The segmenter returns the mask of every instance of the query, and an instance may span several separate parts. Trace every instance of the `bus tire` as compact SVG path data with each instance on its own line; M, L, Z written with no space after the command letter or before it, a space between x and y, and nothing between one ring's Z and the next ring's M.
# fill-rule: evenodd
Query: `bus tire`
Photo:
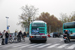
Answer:
M64 40L64 43L66 43L66 40Z
M45 43L46 43L46 40L42 41Z
M31 43L34 43L32 42L34 41L30 40Z

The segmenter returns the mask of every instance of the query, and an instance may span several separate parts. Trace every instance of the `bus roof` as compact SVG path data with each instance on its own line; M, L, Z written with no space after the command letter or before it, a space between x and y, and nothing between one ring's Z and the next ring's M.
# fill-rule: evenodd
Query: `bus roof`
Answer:
M36 20L36 21L31 22L34 23L45 23L46 25L46 22L40 20Z
M70 23L75 23L75 21L71 21L73 22L67 22L63 24Z

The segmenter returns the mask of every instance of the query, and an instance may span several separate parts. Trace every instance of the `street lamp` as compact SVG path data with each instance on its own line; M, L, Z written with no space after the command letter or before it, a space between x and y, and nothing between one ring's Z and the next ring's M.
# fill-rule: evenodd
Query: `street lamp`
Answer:
M7 21L7 32L9 28L8 24L8 21L9 17L6 17Z

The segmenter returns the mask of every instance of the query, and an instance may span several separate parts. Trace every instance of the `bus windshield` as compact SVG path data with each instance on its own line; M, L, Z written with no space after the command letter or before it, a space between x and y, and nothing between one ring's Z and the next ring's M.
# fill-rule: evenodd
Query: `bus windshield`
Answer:
M75 23L74 22L70 22L68 23L64 23L64 29L71 28L75 28Z
M45 23L34 23L31 25L32 27L31 31L32 29L31 34L36 35L44 35L45 33L44 29L45 31Z

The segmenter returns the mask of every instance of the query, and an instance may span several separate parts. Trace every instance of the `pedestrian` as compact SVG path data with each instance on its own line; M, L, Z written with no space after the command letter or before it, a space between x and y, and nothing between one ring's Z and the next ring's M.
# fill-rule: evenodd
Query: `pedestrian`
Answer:
M16 30L13 34L13 43L14 41L15 40L17 39L17 32Z
M5 36L5 44L9 44L8 43L9 34L8 31L6 31Z
M6 44L5 43L5 35L6 31L4 30L2 33L2 45Z
M69 35L69 31L67 30L65 30L65 34L67 34L67 37L70 42Z
M22 33L21 29L20 32L18 34L18 42L21 42Z
M26 33L25 31L22 35L22 38L25 42Z
M29 32L27 32L27 37L29 37Z
M24 36L26 37L26 32L24 32Z

